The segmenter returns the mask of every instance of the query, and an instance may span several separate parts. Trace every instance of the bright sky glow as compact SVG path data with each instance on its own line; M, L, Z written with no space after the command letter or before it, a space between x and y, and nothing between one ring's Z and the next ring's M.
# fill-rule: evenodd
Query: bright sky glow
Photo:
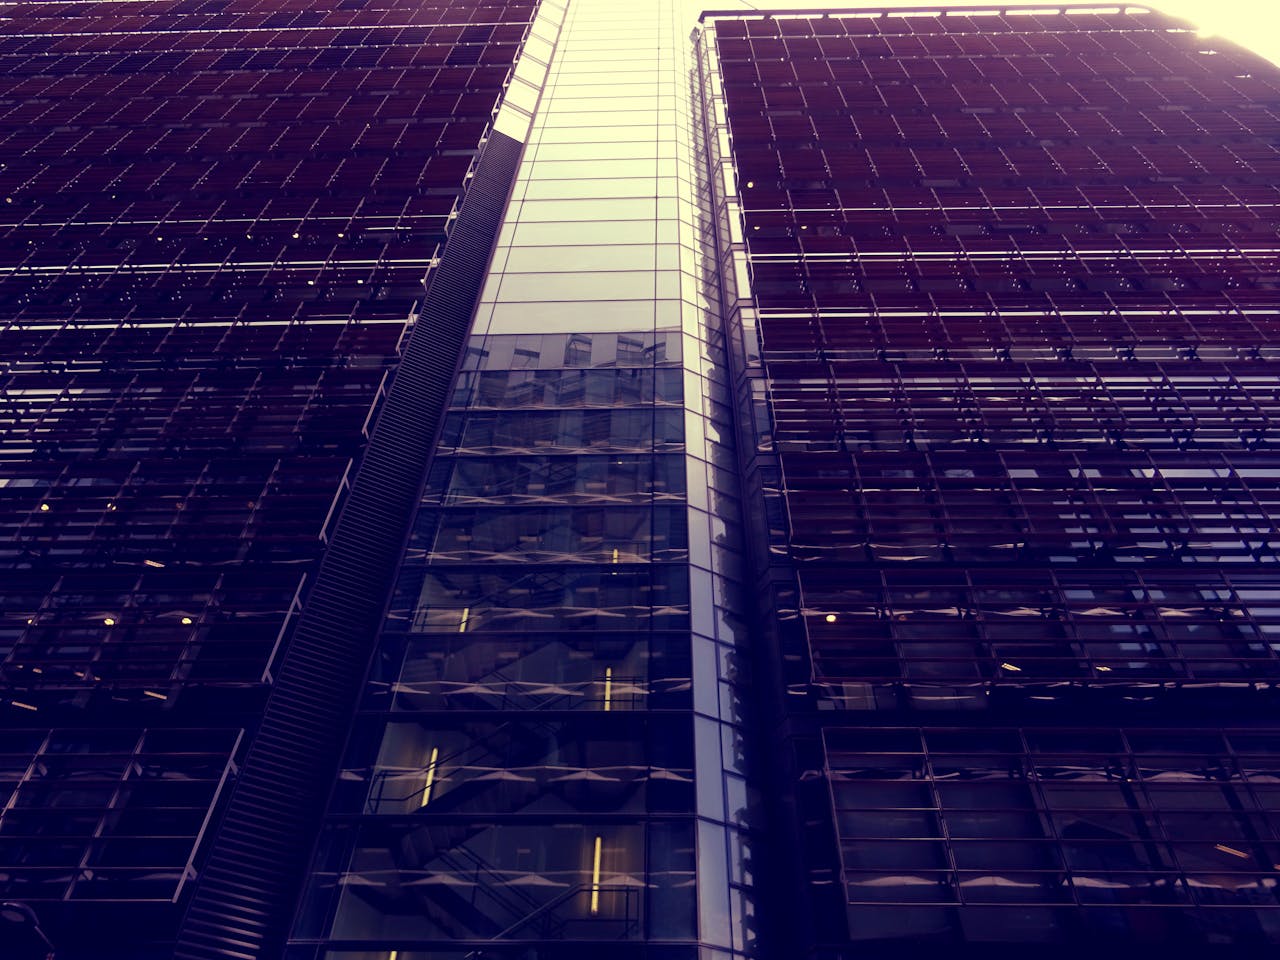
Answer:
M1221 36L1254 51L1280 65L1280 0L1134 0L1134 4L1149 6L1186 20L1210 36ZM981 7L983 0L888 0L860 3L856 0L833 2L829 0L684 0L696 14L702 10L773 9L848 9L860 6L934 8L960 6ZM992 3L992 8L1004 5L1029 5L1036 0L1006 0L1006 4ZM137 0L67 0L74 3L135 2ZM1098 6L1124 6L1116 0L1099 0ZM646 0L628 0L628 8L633 9ZM1083 3L1093 5L1092 0L1066 0L1076 5ZM7 0L0 0L0 9L15 5ZM1044 6L1054 6L1052 0L1047 0Z
M1274 0L1160 0L1149 5L1172 15L1184 18L1207 33L1224 37L1252 50L1276 63L1280 63L1280 5Z
M1138 4L1151 7L1186 20L1209 35L1221 36L1252 50L1280 65L1280 0L1141 0ZM831 2L823 0L704 0L701 6L705 9L839 9L860 6L939 8L958 6L981 6L982 0L891 0L861 4L855 2ZM1100 0L1098 7L1124 5ZM1006 0L1006 4L995 3L991 6L1016 5ZM1026 0L1020 0L1020 5L1029 5ZM1055 6L1050 0L1044 6ZM1083 0L1074 0L1077 5Z

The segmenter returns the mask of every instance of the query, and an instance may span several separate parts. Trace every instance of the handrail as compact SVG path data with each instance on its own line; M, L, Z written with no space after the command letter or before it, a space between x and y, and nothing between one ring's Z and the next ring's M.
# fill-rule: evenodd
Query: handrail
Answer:
M512 933L535 919L540 915L544 914L558 906L570 898L590 888L590 884L580 884L565 891L538 907L527 915L493 936L490 940L498 940L505 939ZM475 955L475 950L467 955L469 958Z
M601 921L615 921L619 920L629 923L637 921L639 916L633 917L630 907L632 898L640 892L631 886L591 883L584 882L570 888L543 904L527 915L492 937L490 941L506 940L511 934L574 897L584 893L623 893L628 908L622 917L612 916L595 918ZM466 953L464 960L481 960L483 947Z
M494 737L512 725L512 721L507 721L495 729L483 739L470 741L449 754L435 759L436 770L440 770L447 764L452 764L469 751L484 749ZM407 768L403 770L384 769L375 773L372 778L369 797L365 807L372 808L384 800L379 792L375 797L375 791L379 790L394 776L401 776L418 770L424 775L428 768L424 766L420 768ZM402 796L390 798L394 801L405 801L416 793L422 793L421 788L416 788ZM369 810L376 813L376 809Z
M512 680L496 670L479 678L468 680L431 680L391 685L409 693L436 696L453 696L450 687L474 687L485 683L489 678L496 677L503 682L503 686L487 689L482 693L478 691L467 691L474 695L498 699L502 705L494 709L513 709L531 712L556 708L552 705L574 696L577 703L600 703L604 697L587 698L581 695L595 687L603 687L607 682L601 678L581 680L562 678L558 679ZM610 680L613 690L612 700L614 704L634 703L649 695L649 679L639 675L614 675ZM551 686L552 684L573 689L554 697L545 695L541 702L533 706L521 705L530 699L536 694L519 691L519 687Z
M473 870L477 882L482 875L493 878L500 882L505 880L505 875L462 843L442 851L437 852L436 859L449 864L461 861L463 866ZM501 895L498 890L488 886L479 886L477 890L482 890L494 900L513 912L517 909L509 906L510 899ZM504 890L515 895L514 899L524 901L524 906L537 903L536 899L522 889L505 886Z
M517 725L517 721L507 721L502 723L483 738L469 742L443 757L435 758L435 768L441 772L446 765L464 766L458 759L471 752L476 751L485 752L496 737ZM427 771L427 766L419 768L407 768L403 770L384 769L373 774L368 798L365 805L369 812L376 813L376 806L385 800L381 792L389 780L394 776L402 776L418 770L424 775ZM393 801L403 801L423 791L419 788L415 788L402 796L389 798ZM539 726L545 729L548 724L540 722Z
M465 848L456 847L446 851L437 853L436 860L451 868L460 874L464 872L472 873L476 884L475 894L482 894L508 914L518 914L520 910L526 910L537 902L525 892L517 889L507 888L499 889L494 885L481 883L480 878L486 875L501 879L501 875L472 854L470 863L450 855ZM507 896L508 892L518 895L514 897Z

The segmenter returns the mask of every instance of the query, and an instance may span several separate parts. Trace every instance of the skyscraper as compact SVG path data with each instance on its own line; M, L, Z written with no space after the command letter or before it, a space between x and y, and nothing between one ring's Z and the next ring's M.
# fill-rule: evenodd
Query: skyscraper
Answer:
M433 260L534 11L534 3L192 1L5 5L0 23L3 405L0 494L3 627L0 654L0 896L34 908L63 956L140 958L172 955L172 939L281 665L280 653L310 585Z
M742 297L740 395L752 398L745 453L757 581L770 622L759 678L778 678L772 738L759 751L777 788L772 850L792 856L770 898L796 941L829 956L888 956L932 942L975 952L1190 946L1251 954L1276 941L1275 677L1275 291L1278 74L1268 63L1157 14L1129 7L713 18L702 48L713 87L728 239L736 274L750 273L750 296Z
M606 949L622 957L738 957L752 946L744 733L746 596L728 370L719 328L718 270L696 69L684 7L665 1L627 12L604 0L576 0L565 9L544 2L533 31L554 45L531 120L500 115L495 125L525 145L432 465L422 492L289 950L293 957L360 955L595 956Z
M928 946L975 955L1187 944L1247 956L1280 939L1276 698L1273 427L1278 73L1269 64L1141 7L703 13L680 2L128 2L18 5L1 28L6 232L6 515L15 533L5 581L0 897L31 905L63 957L528 960L896 956Z

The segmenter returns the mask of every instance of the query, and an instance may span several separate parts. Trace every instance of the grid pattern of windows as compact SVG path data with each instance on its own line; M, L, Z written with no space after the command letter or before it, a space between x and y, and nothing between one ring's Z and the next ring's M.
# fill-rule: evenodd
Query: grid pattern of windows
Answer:
M0 735L0 797L5 829L0 834L0 860L4 865L3 895L7 900L134 901L172 901L193 876L193 842L203 831L216 798L226 784L239 735L235 731L175 728L140 729L120 727L109 730L60 729L7 731Z
M290 960L459 956L576 960L606 953L631 960L752 956L755 937L748 830L754 810L746 786L742 722L746 689L739 505L707 185L686 4L666 0L623 9L613 0L545 0L515 74L531 81L514 111L510 95L494 128L525 138L525 147L477 309L472 335L414 522L356 726L288 952Z
M1280 73L1258 58L1138 8L708 17L708 53L725 203L725 255L744 282L735 315L745 336L741 386L753 406L746 430L762 505L756 522L784 703L778 717L801 718L776 769L798 811L799 930L843 958L850 942L931 938L963 942L1198 942L1249 947L1280 939L1269 761L1248 759L1274 734L1241 732L1231 755L1218 731L1274 710L1280 517L1275 484L1277 186ZM1091 715L1133 731L1043 730ZM901 739L914 761L868 759Z
M94 785L65 830L25 812L24 787L0 814L0 896L35 904L61 955L104 957L104 940L130 960L165 951L199 856L196 841L217 794L164 751L181 752L178 732L200 727L219 740L223 767L260 714L275 660L325 543L407 329L537 5L533 0L391 0L378 4L252 0L132 0L106 3L26 3L6 9L0 36L0 727L147 730L171 745L145 760L118 759L126 789ZM187 789L190 810L179 827L144 778ZM93 900L151 901L88 923ZM47 848L57 837L58 857L9 853Z
M574 942L609 941L624 956L640 956L646 940L693 941L697 927L691 888L695 877L693 725L690 682L688 556L678 331L597 334L492 334L473 338L409 540L365 695L290 949L290 958L340 958L362 951L428 956L449 946L479 950L550 939L574 957Z
M1122 687L1139 681L1197 680L1209 683L1246 680L1271 681L1280 674L1276 653L1280 594L1272 577L1246 568L1214 576L1164 569L1145 569L1142 574L1102 567L1044 569L1033 566L1018 573L973 569L915 571L896 568L836 575L830 570L805 580L809 627L814 644L815 676L830 680L861 680L905 677L927 682L997 680L1028 684L1070 680ZM980 687L967 697L976 706L987 694ZM947 691L948 700L962 700L956 691ZM928 698L928 688L913 693Z
M1280 829L1276 800L1280 769L1277 730L1228 731L1227 736L1200 730L1089 728L827 730L827 775L836 814L852 932L860 940L962 931L975 939L1064 940L1111 935L1160 944L1191 935L1260 946L1274 940ZM1149 910L1162 905L1186 905L1178 911Z

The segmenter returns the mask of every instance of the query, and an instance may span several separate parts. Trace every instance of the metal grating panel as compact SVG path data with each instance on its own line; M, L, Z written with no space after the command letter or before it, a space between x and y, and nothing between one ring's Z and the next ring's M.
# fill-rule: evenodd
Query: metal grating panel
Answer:
M292 903L367 666L392 573L432 451L521 151L521 143L496 132L490 137L411 336L361 466L281 668L260 731L249 754L182 929L175 955L183 960L265 957L276 948L291 914Z

